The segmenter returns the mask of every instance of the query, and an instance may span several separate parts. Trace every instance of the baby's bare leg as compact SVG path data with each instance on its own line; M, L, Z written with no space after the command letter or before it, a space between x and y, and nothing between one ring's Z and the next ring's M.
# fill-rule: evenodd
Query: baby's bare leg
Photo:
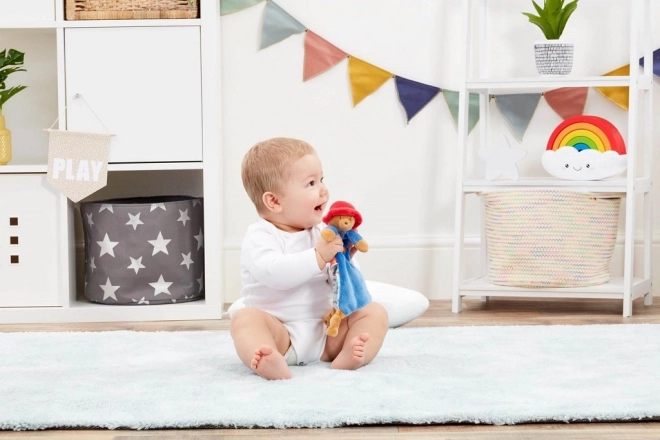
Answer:
M290 340L288 332L282 323L271 315L256 308L247 307L238 311L233 315L230 326L230 330L238 356L244 364L261 376L267 379L291 379L291 374L283 354L287 351L290 344Z
M354 312L342 321L337 337L328 337L322 360L327 361L332 361L331 368L353 370L369 363L375 358L381 347L388 328L388 318L386 310L378 303L372 302L359 310Z

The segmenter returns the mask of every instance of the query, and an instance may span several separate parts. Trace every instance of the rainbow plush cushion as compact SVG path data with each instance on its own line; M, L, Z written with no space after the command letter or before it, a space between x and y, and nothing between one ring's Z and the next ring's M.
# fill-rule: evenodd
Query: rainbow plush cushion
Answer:
M366 280L367 288L372 297L372 300L380 304L387 310L389 319L389 327L392 328L406 324L424 313L429 308L429 302L427 298L419 292L389 284L374 281ZM236 311L244 307L242 297L233 303L229 308L227 312L231 318Z

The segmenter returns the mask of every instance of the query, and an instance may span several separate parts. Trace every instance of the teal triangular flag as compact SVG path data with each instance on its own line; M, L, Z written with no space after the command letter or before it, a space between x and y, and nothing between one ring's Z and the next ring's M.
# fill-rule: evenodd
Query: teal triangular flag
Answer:
M519 94L497 95L495 97L496 104L502 115L509 124L517 138L522 141L526 130L537 107L542 95L541 93L530 93L528 94Z
M479 94L475 93L470 93L469 99L468 120L468 135L479 121ZM456 126L458 123L458 110L459 92L445 89L443 89L442 92L444 96L453 120Z
M220 0L220 15L225 15L240 11L247 8L255 5L259 3L264 0Z
M307 28L271 0L269 0L264 10L261 33L260 49L268 47L285 39L294 34L301 33Z

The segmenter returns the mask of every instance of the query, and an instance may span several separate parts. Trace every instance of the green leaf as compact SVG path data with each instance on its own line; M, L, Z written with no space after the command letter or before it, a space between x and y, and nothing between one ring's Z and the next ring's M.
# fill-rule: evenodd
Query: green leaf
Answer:
M0 68L7 66L18 65L23 65L24 61L24 53L18 51L14 49L9 49L9 52L5 49L0 55Z
M545 11L533 0L532 1L532 2L539 16L540 17L544 17L545 13Z
M551 39L548 36L551 31L552 31L550 25L545 19L541 18L529 13L524 13L522 14L528 17L530 22L538 26L541 30L547 39Z
M11 97L12 97L21 91L27 88L27 86L17 86L6 90L0 91L0 110L6 101L7 102Z
M559 24L558 33L557 39L562 35L567 22L570 17L577 7L578 0L574 0L574 1L566 5L566 8L562 12Z

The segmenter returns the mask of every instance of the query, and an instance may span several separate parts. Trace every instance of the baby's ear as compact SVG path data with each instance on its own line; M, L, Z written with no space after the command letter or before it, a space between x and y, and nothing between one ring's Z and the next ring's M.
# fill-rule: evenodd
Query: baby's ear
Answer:
M273 192L267 192L262 195L262 201L265 207L268 212L277 213L281 212L282 208L278 198Z

